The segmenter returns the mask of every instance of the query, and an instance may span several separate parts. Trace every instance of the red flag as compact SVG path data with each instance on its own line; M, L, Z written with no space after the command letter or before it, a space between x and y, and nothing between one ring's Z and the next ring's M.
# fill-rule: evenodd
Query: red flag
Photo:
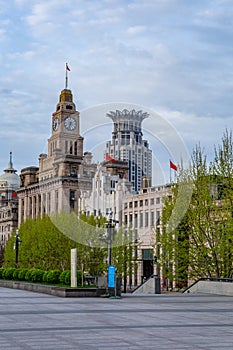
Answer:
M178 170L178 168L170 159L170 168L176 171Z
M66 70L69 71L70 71L70 69L67 63L66 64Z
M109 161L115 162L116 160L113 158L107 153L106 154L106 160Z
M13 198L17 197L17 193L16 192L12 192L12 198Z

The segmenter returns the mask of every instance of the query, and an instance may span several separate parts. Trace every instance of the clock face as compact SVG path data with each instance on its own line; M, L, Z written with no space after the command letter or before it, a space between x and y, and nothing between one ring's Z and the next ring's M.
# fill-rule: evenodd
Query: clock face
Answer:
M67 130L72 131L76 128L77 124L75 119L70 116L68 116L67 118L66 116L66 120L65 118L64 124Z
M58 128L59 122L58 118L55 118L53 121L53 129L55 132Z

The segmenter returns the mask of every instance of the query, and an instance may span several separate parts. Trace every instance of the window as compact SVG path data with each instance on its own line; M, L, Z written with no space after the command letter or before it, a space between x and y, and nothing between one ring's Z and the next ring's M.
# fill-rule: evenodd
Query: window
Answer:
M74 155L77 155L77 141L75 141L74 144Z
M154 198L151 198L150 203L152 205L154 205Z
M145 215L145 227L148 227L148 212L146 212Z
M140 227L143 227L143 213L140 213Z
M142 249L142 260L153 260L153 249Z
M67 155L68 151L68 141L66 139L65 144L65 152Z
M134 227L137 228L138 226L138 215L139 214L135 213L134 218Z
M132 214L130 214L129 217L129 225L132 226Z
M75 197L75 191L72 191L71 189L70 194L70 210L73 210L74 209Z
M71 167L71 175L70 173L71 177L73 177L77 176L76 172L76 168L75 167Z
M35 219L36 215L36 203L37 205L36 200L36 196L34 196L33 199L33 216Z
M153 226L154 226L154 211L151 211L150 216L150 225Z
M58 200L59 196L58 198L58 191L55 191L55 211L58 212L58 202L59 204Z
M43 193L43 198L42 205L43 207L42 212L45 213L46 213L46 195L47 194Z
M38 211L40 214L41 210L41 195L38 195Z
M157 197L156 200L156 204L160 204L160 197Z
M51 195L49 192L47 195L47 213L50 214L51 206Z

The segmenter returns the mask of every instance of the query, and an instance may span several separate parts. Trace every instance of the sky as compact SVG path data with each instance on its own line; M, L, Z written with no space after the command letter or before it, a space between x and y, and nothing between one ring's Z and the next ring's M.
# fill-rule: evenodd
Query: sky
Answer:
M159 167L161 175L155 175L155 183L168 181L168 158L177 164L185 151L189 157L196 144L200 144L210 161L213 156L214 145L218 145L226 128L231 131L233 123L233 0L71 0L0 0L0 101L1 105L0 152L0 173L6 168L9 158L9 152L12 151L14 166L18 171L27 166L38 165L38 154L47 152L47 141L51 133L51 115L55 111L60 92L65 86L65 62L70 66L69 87L72 91L76 107L80 111L81 133L84 138L84 150L93 152L95 161L102 161L106 141L111 139L112 123L106 116L107 111L126 108L147 111L151 115L143 122L144 138L148 139L153 153L155 172Z

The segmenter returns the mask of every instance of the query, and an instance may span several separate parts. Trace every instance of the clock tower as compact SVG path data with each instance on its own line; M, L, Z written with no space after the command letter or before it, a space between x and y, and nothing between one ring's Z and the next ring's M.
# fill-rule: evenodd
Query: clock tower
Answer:
M80 117L73 100L72 92L68 88L61 91L58 104L57 103L56 110L52 116L52 134L48 142L48 155L52 156L56 154L59 149L64 155L72 155L82 158L83 152L83 139L80 135L80 123L79 119Z
M62 176L70 176L76 177L83 157L83 138L80 134L80 116L73 101L72 91L68 89L65 89L60 92L59 101L56 106L56 110L52 115L52 133L48 141L48 151L47 155L41 154L39 159L40 163L39 179L40 181L47 177Z
M54 112L51 118L51 133L48 142L48 151L39 155L39 167L35 166L25 168L21 170L20 181L20 188L17 192L19 200L19 224L29 218L35 218L44 215L50 215L62 212L69 212L73 211L78 214L81 209L81 197L82 191L91 191L92 187L92 179L96 170L96 164L92 163L92 158L88 152L83 153L83 138L80 134L80 115L76 108L73 98L72 92L67 86L67 67L66 69L66 83L65 88L60 92L59 99Z

